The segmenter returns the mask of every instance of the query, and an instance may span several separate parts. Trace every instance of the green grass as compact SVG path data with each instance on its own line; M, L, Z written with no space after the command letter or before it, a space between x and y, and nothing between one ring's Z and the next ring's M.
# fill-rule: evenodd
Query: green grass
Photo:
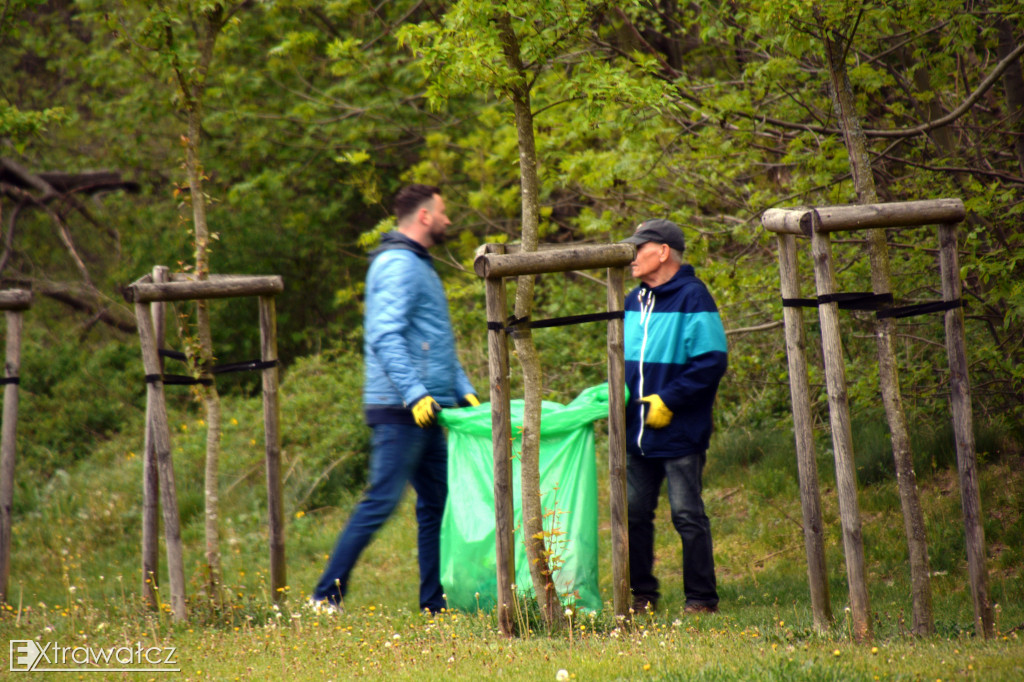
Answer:
M598 438L602 613L572 621L572 628L548 634L540 626L513 640L499 635L493 613L445 613L433 618L416 613L415 522L411 494L365 553L352 578L345 615L316 614L304 602L357 496L323 486L321 475L349 439L360 438L336 414L359 399L323 383L324 366L312 366L283 382L284 458L289 588L279 605L269 598L260 400L225 397L221 503L225 603L216 607L203 595L201 462L204 434L194 404L172 400L173 445L185 543L190 619L182 625L142 607L138 598L141 414L115 439L96 443L91 454L42 482L18 481L9 605L0 610L0 636L103 648L137 643L176 646L180 674L155 677L192 680L389 678L397 680L498 679L553 680L562 668L575 680L951 680L1015 680L1024 678L1024 582L1022 553L1024 476L1020 452L983 457L979 472L988 552L988 585L996 610L997 637L985 642L974 635L956 471L945 467L918 476L927 523L937 635L927 638L910 637L909 579L896 480L886 475L859 490L875 640L866 645L850 642L841 533L828 456L819 457L832 609L837 621L826 633L812 627L792 442L788 432L719 433L709 457L705 498L713 526L722 611L715 616L684 616L679 551L664 499L658 510L657 564L665 595L658 612L626 623L613 617L605 444ZM155 676L137 673L127 679L149 679Z

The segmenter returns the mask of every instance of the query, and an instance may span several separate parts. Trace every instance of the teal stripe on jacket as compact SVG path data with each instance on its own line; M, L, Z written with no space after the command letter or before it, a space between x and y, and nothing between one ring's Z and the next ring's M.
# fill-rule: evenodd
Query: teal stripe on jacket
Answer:
M727 352L727 342L719 312L696 312L692 313L654 312L648 322L648 336L643 355L644 363L684 364L691 358L713 351ZM640 361L644 334L639 311L626 311L624 326L625 361ZM685 339L687 343L677 343L681 339Z

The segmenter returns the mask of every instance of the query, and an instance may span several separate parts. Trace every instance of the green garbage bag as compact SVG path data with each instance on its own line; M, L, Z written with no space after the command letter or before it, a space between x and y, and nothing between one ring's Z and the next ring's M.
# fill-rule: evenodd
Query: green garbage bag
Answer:
M539 464L544 524L549 540L554 536L555 586L564 603L583 610L600 611L602 603L598 579L597 492L593 422L608 415L608 384L587 388L568 405L545 401L542 406ZM438 420L448 428L448 471L449 493L441 530L441 581L450 607L463 610L492 609L497 603L493 459L490 403L476 407L442 410ZM515 580L518 593L532 597L534 593L523 540L520 483L520 453L523 400L511 401L511 423L514 440L512 465L515 536Z

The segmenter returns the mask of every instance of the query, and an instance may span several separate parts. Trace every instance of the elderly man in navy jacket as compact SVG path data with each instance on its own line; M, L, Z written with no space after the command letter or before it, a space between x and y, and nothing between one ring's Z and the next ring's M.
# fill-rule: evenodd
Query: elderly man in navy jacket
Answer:
M673 524L682 541L685 610L689 613L716 612L718 602L710 525L702 499L702 474L712 429L712 407L720 381L727 367L726 336L715 302L690 265L680 262L685 245L681 229L669 220L655 219L643 222L625 242L637 245L636 259L631 263L632 275L642 283L626 296L624 342L627 386L633 398L626 410L630 579L635 613L655 609L660 596L658 579L654 575L654 517L662 482L666 480Z
M315 604L338 609L347 591L350 574L358 557L397 506L408 483L417 493L418 555L420 578L419 607L435 613L445 607L440 579L440 529L448 490L446 440L435 416L442 407L480 403L457 357L445 292L427 249L444 241L450 223L439 188L415 183L402 189L394 199L398 229L383 236L380 247L373 253L365 287L364 346L365 371L363 397L366 422L373 429L369 487L353 512L311 597Z

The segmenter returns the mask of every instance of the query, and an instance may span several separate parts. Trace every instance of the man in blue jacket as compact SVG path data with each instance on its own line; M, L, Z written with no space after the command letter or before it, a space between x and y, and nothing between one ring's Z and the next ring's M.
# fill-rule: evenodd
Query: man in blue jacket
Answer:
M688 613L716 612L718 604L710 525L702 499L702 474L712 429L712 408L719 383L727 367L726 336L715 302L690 265L680 262L685 244L681 228L666 219L652 219L639 225L634 235L623 241L637 245L637 254L631 265L632 275L642 283L626 296L624 341L626 382L632 398L626 413L629 565L634 612L656 609L659 596L659 581L654 575L654 517L662 482L667 480L672 522L682 541L685 609Z
M440 530L447 494L447 447L442 429L435 421L440 408L479 403L474 390L458 360L445 292L427 249L444 241L450 221L445 212L445 203L437 187L415 184L402 188L394 200L398 229L383 236L380 247L373 252L365 289L364 346L365 375L363 397L366 421L373 430L369 485L340 536L312 597L315 604L338 608L347 592L349 577L359 555L396 508L408 482L417 493L418 553L420 576L419 608L437 612L445 606L440 578Z

